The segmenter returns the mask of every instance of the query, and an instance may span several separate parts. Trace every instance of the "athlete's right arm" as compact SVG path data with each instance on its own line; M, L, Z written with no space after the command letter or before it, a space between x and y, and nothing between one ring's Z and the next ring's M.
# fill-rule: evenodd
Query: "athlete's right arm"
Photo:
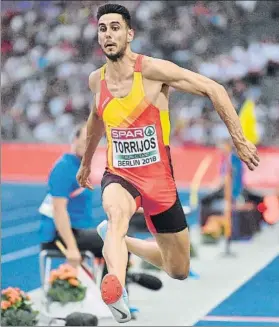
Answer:
M105 130L103 120L98 116L97 111L96 98L94 97L93 106L87 121L87 130L86 149L81 162L80 168L77 175L77 180L81 187L85 187L90 189L94 189L88 179L90 175L91 169L91 162L92 158L103 135ZM94 96L97 92L98 84L100 80L98 71L92 73L89 77L89 86Z
M181 91L202 96L207 96L211 101L215 109L227 127L239 156L246 164L250 170L254 170L258 166L259 162L256 146L249 141L244 135L239 117L231 101L227 92L223 86L211 79L181 67L169 61L155 58L147 58L144 62L142 72L144 77L151 80L154 80L167 85Z

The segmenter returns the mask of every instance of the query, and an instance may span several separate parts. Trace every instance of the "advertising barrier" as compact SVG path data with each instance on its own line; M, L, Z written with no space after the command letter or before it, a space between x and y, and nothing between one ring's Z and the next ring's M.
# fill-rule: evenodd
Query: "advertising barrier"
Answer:
M27 182L46 182L49 171L59 156L65 152L70 150L68 145L32 144L23 144L8 143L2 144L1 169L2 181ZM199 146L191 146L187 147L171 147L172 160L177 186L185 188L189 186L201 161L207 156L211 156L210 164L201 181L201 187L209 187L213 186L219 176L221 160L221 153L219 149ZM245 175L245 183L247 187L256 189L267 188L273 189L279 187L279 149L273 148L264 148L259 150L261 162L259 167L253 173L246 168ZM106 147L99 147L94 156L92 162L92 180L93 184L99 184L106 165Z

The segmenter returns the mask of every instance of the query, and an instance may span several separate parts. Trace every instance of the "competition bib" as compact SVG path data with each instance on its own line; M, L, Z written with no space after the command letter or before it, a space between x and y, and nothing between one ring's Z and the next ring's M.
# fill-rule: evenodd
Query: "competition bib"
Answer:
M47 194L43 201L38 210L40 214L44 215L50 218L54 218L53 209L53 200L51 195L49 194ZM73 198L81 194L85 189L81 187L75 190L70 194L70 198Z
M38 210L39 212L40 213L50 218L53 218L53 211L52 196L50 194L46 194L48 195L46 196Z
M160 154L159 150L156 130L154 125L150 125L145 127L133 128L127 128L123 129L119 128L112 128L111 133L113 153L113 166L119 168L129 168L146 166L160 161Z

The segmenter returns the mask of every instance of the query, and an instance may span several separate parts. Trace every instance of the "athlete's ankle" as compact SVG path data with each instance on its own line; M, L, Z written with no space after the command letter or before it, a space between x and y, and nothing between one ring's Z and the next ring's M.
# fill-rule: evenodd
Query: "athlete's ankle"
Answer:
M123 294L122 295L125 302L128 307L129 307L129 299L127 291L124 287L123 290Z

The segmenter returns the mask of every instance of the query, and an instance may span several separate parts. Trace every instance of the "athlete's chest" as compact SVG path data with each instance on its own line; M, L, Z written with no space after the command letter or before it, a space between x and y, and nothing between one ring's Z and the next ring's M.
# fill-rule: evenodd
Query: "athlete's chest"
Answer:
M118 98L123 99L128 96L131 91L132 91L134 80L133 76L132 74L129 78L120 81L106 80L107 87L109 91L114 98Z
M155 81L145 80L147 79L142 78L140 82L137 83L134 74L123 80L117 82L109 79L105 81L108 92L108 96L104 99L104 96L101 100L101 93L105 91L101 89L96 95L96 103L98 107L102 99L105 103L101 103L104 108L109 101L110 100L117 100L118 104L123 104L125 108L125 104L128 103L130 107L132 105L131 100L136 105L137 99L145 97L150 102L156 106L166 109L166 105L162 103L162 99L167 97L167 95L161 84Z

